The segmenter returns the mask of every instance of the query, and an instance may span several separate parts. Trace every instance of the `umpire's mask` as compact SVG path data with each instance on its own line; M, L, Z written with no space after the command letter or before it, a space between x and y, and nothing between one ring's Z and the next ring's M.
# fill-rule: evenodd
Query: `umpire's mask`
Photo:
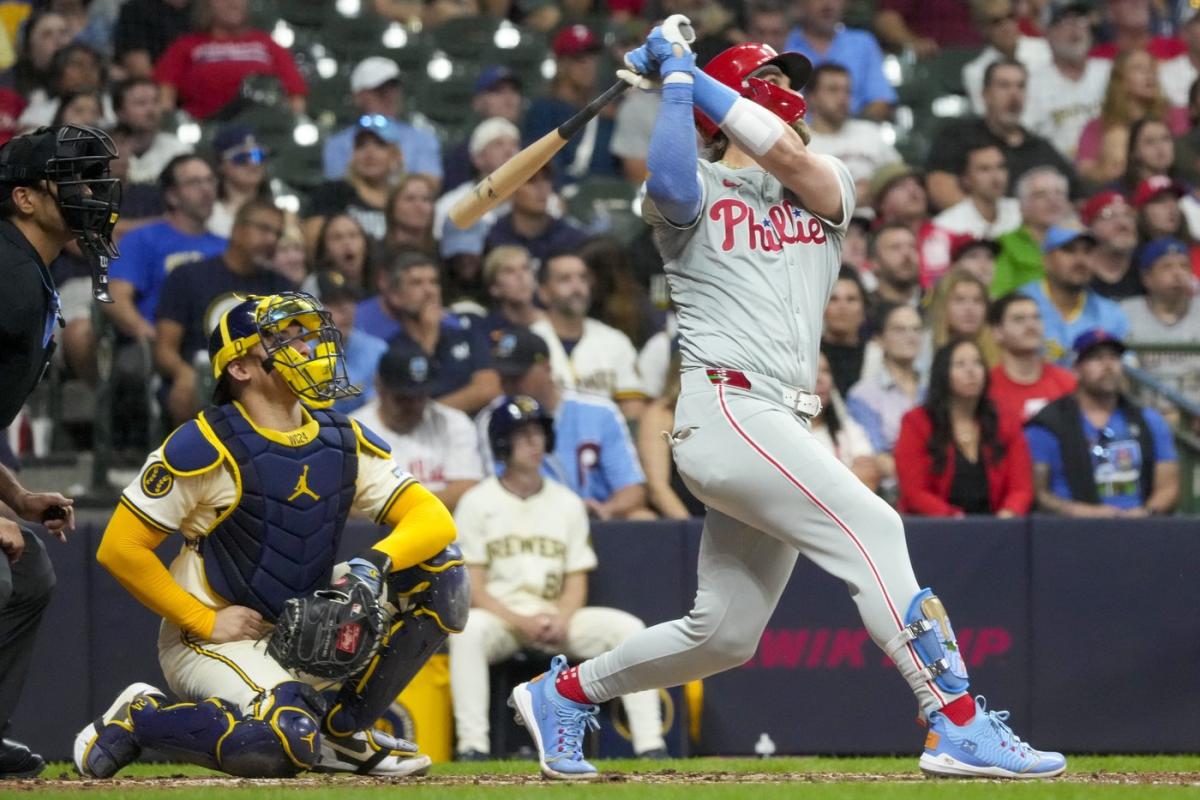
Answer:
M65 224L93 265L93 289L97 299L111 301L107 296L107 261L120 255L111 237L120 214L121 186L119 180L110 176L110 163L117 155L114 143L107 133L97 128L79 125L63 125L56 127L42 127L30 134L13 139L0 150L0 185L7 186L37 184L44 181L54 184L50 191L56 202Z

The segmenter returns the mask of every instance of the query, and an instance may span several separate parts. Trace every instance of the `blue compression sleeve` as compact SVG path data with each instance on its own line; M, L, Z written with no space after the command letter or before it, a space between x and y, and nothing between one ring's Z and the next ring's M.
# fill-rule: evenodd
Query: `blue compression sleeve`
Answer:
M702 193L696 166L698 157L693 116L693 84L688 80L666 82L662 89L662 102L650 142L647 165L650 175L647 181L647 192L658 209L667 220L676 225L687 225L694 222L701 210Z
M723 124L731 109L739 96L734 90L716 80L702 71L698 69L693 72L695 82L694 89L694 103L700 110L719 126Z

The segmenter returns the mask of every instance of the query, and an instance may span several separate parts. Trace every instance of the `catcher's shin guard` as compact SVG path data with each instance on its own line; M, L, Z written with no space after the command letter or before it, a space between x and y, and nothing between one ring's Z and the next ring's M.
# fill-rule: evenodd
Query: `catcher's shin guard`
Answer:
M392 573L388 578L388 598L394 598L404 610L393 619L378 653L361 675L344 684L325 722L325 731L339 737L371 727L434 653L438 651L449 634L461 632L466 622L470 599L468 576L459 549L451 545L436 556L421 564Z
M306 684L290 681L275 686L260 698L255 716L245 717L236 707L216 697L200 703L161 704L155 696L140 696L129 708L138 744L161 752L172 758L218 770L240 777L257 778L290 777L315 766L320 749L319 724L325 705L319 694Z

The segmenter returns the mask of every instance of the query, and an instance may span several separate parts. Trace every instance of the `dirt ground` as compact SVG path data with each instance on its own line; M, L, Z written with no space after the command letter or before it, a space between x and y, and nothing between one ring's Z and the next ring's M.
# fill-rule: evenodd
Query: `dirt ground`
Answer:
M439 775L391 780L379 778L348 776L308 776L279 780L184 776L144 778L119 778L102 781L85 780L65 775L4 783L5 791L32 793L47 790L72 790L85 791L91 789L123 790L177 788L239 788L285 786L291 789L331 787L378 786L393 783L398 785L436 787L477 786L516 786L545 783L538 774L525 775L465 776ZM879 774L843 772L813 773L751 773L728 771L693 773L664 770L659 772L605 773L596 783L622 783L656 785L767 784L909 783L927 780L920 774ZM1123 773L1099 771L1087 773L1070 773L1057 779L1053 783L1116 785L1200 786L1200 772L1149 772Z

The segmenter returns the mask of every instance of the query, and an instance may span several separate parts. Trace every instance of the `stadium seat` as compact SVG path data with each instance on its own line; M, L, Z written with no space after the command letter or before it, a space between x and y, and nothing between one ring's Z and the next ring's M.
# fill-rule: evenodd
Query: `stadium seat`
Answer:
M501 26L501 20L485 16L464 16L447 21L431 32L435 47L457 61L478 62L496 46L497 32ZM520 36L518 29L512 28L514 33L508 36Z
M859 28L872 31L874 17L878 4L877 0L847 0L845 12L843 18L844 24L848 27Z
M283 17L281 12L279 0L252 0L250 7L251 24L257 28L269 31L273 28L278 20Z
M275 144L270 164L270 173L294 190L305 193L313 189L323 181L322 140L310 146L297 145L293 139L280 141Z
M430 37L406 31L403 46L397 47L388 46L386 41L381 41L380 48L374 53L392 58L400 68L403 78L408 81L410 86L425 80L425 70L433 48Z
M332 2L312 2L312 0L278 0L277 11L278 15L294 27L313 29L320 29L328 16Z
M473 121L471 104L476 76L475 71L456 71L446 81L436 82L423 75L424 80L412 88L409 96L408 107L411 112L419 115L437 130L440 139L444 142L456 141L466 135Z
M317 78L309 80L309 91L308 106L311 114L322 127L335 128L350 124L359 114L354 105L350 89L348 69L343 68L331 78Z
M633 211L633 202L636 192L635 186L620 178L591 177L565 190L567 213L586 230L592 233L607 233L627 244L639 233L643 225L642 221Z
M337 55L356 61L364 57L378 53L383 46L383 34L388 26L388 20L365 9L358 16L348 17L336 12L331 4L322 31L326 37L326 46Z
M950 94L966 94L961 73L964 66L979 55L981 48L975 47L947 47L925 62L928 66L928 77L937 91L937 95Z

